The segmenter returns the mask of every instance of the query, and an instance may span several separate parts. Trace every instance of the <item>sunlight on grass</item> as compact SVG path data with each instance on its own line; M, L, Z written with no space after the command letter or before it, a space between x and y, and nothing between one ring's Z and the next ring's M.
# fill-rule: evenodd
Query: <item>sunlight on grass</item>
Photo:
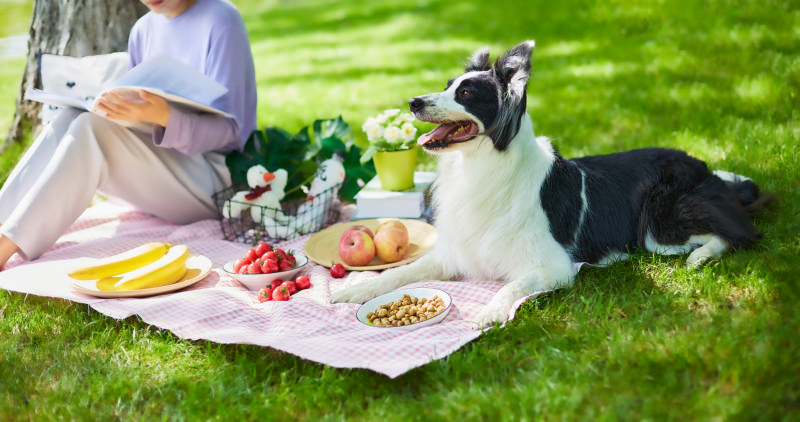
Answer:
M563 41L557 42L544 45L545 46L537 46L535 50L534 56L540 60L545 58L549 58L561 56L571 56L582 55L596 50L598 47L596 42Z
M693 154L710 163L713 163L726 160L728 154L725 148L725 144L720 142L721 139L711 138L687 131L681 131L674 136L670 141L674 144L676 148L687 150L691 150Z
M614 77L632 73L638 70L638 66L632 63L599 62L585 65L574 66L566 69L566 71L577 77L586 78L596 78L600 79Z
M785 95L785 91L781 90L777 85L772 77L764 76L753 78L747 78L738 82L735 86L734 89L739 99L748 105L756 107L767 105L774 103L780 95Z

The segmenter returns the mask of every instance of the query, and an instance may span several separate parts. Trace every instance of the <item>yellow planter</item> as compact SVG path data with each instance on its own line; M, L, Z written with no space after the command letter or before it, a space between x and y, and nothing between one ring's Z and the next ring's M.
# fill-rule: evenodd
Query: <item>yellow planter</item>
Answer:
M386 152L377 152L373 157L375 168L383 189L388 190L397 191L409 189L414 187L414 174L417 162L417 149L413 148L409 150Z

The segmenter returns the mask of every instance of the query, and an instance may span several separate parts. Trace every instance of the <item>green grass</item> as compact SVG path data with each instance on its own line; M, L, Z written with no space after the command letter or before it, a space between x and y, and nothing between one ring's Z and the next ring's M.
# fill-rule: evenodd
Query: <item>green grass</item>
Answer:
M493 330L447 357L392 380L368 371L333 369L266 348L182 340L133 318L116 321L79 304L0 291L0 420L88 419L255 420L797 420L800 413L800 289L798 285L800 241L800 114L800 5L789 0L667 1L453 1L327 0L238 1L251 34L258 75L260 124L280 126L294 132L316 119L341 115L357 131L366 117L389 107L403 107L408 97L441 89L474 50L488 44L495 54L526 38L537 40L528 106L538 134L551 136L566 157L648 146L679 147L717 167L747 175L781 199L755 222L766 236L754 248L727 254L722 260L694 272L683 268L683 258L642 255L609 268L582 270L574 287L525 304L505 329ZM2 58L0 62L0 130L5 133L25 60Z

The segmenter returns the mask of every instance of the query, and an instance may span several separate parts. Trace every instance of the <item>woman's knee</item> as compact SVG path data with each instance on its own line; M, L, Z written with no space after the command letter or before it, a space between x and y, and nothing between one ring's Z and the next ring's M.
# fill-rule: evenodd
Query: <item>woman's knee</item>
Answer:
M115 142L113 132L116 124L104 118L89 112L84 112L75 117L63 137L62 142L69 145L72 149L76 149L84 153L89 150L95 150L102 153L108 146L112 146Z

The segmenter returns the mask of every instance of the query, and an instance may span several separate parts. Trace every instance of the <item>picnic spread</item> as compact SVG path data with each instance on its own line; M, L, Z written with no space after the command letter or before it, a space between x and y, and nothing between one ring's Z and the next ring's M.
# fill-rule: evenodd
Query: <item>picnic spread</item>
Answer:
M394 378L412 369L448 355L482 334L470 322L504 284L491 280L428 281L411 284L407 288L436 289L447 293L452 303L440 321L411 329L399 329L371 326L359 321L356 314L361 304L329 302L333 293L376 276L383 267L349 270L343 278L333 278L329 267L310 260L298 273L309 278L311 286L292 295L291 300L260 302L256 291L249 289L223 269L224 265L242 256L252 246L246 243L225 240L218 220L206 220L186 225L176 225L114 201L105 201L88 208L51 249L36 261L26 262L15 255L0 273L0 288L21 293L65 299L86 304L104 315L119 319L137 316L147 323L166 330L183 339L211 341L224 344L251 344L273 348L312 361L339 368L364 368ZM120 292L103 295L70 277L68 273L78 267L89 265L96 260L136 248L149 242L167 242L174 245L186 245L193 255L185 264L194 273L169 286L161 286L156 294L140 296ZM272 246L306 255L306 243L320 232L314 232L276 243ZM339 223L349 222L355 210L355 205L343 205L338 212ZM527 298L517 302L510 313L510 319L516 310ZM312 244L319 248L319 237Z

